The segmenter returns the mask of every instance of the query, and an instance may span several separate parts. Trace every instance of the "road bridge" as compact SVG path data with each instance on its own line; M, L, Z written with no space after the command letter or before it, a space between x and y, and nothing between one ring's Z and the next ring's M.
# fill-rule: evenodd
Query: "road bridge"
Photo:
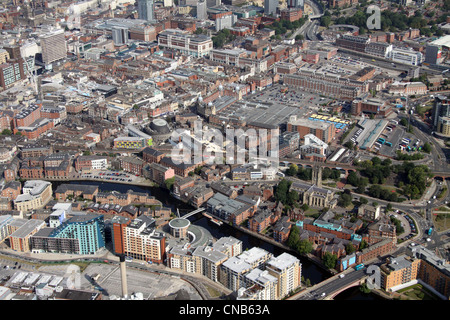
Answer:
M364 283L368 276L364 269L360 270L348 269L348 270L336 275L329 278L303 291L287 299L290 300L316 300L320 299L325 300L331 300L335 297L340 293L352 287L356 287Z

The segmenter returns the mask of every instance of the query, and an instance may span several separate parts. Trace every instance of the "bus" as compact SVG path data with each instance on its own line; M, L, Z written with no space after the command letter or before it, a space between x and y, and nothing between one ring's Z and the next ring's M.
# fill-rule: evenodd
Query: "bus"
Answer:
M360 263L362 264L359 264L355 266L355 270L360 270L364 268L364 264Z
M386 140L382 138L378 138L377 142L382 143L380 144L384 144L386 141Z

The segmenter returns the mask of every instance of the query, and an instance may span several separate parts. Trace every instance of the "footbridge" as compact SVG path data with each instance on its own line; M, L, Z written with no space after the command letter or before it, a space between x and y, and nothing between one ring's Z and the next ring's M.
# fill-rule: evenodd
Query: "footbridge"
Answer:
M181 218L183 218L187 219L189 217L201 212L205 211L205 208L201 207L182 216Z

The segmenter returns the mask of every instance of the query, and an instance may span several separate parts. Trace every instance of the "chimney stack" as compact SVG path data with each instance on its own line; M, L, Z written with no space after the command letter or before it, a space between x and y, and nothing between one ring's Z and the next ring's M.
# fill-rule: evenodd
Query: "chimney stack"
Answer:
M122 295L125 300L128 296L127 289L126 268L125 256L121 255L120 258L121 279L122 287Z

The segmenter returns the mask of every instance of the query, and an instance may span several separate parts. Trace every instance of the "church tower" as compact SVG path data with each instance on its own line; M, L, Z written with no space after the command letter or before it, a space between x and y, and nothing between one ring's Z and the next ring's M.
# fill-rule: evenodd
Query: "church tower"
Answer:
M312 183L318 187L322 187L322 172L323 168L320 166L316 164L315 164L312 169Z

